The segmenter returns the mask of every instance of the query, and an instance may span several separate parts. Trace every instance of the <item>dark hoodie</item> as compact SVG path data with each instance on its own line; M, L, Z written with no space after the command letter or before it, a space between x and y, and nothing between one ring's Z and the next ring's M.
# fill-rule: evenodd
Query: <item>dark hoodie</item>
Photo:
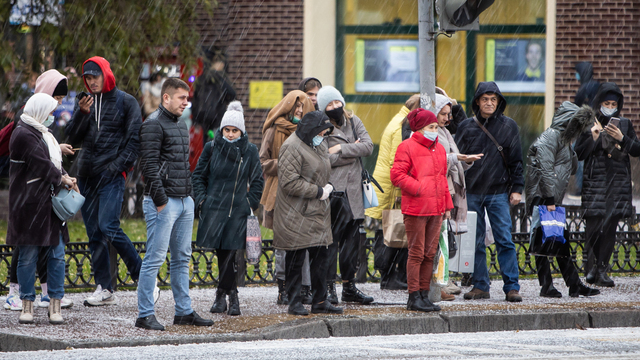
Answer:
M589 62L578 62L575 67L576 72L580 75L580 86L576 94L574 102L577 106L582 106L583 104L590 105L597 92L600 85L598 81L592 79L593 75L593 65Z
M623 134L622 142L618 142L603 131L595 142L589 129L583 132L576 142L575 149L579 160L585 160L582 196L582 206L585 210L584 217L607 216L622 216L627 217L633 215L632 198L632 192L629 155L634 156L640 156L640 144L630 120L619 116L623 106L623 97L622 93L615 83L602 83L594 98L592 105L600 122L604 128L612 117L620 117L620 129ZM601 102L609 92L618 95L618 109L611 117L607 117L600 113Z
M321 88L322 86L320 80L314 77L306 77L308 78L304 78L299 84L298 89L306 93L305 87L308 81L313 80L317 81L320 85ZM318 105L316 104L318 103L314 104L315 109L318 110Z
M115 78L106 59L97 56L89 59L83 64L83 68L90 61L94 62L101 68L104 79L102 92L98 94L92 94L94 101L89 113L82 112L76 102L73 114L65 129L65 133L68 137L70 143L77 147L82 147L78 159L78 177L102 176L109 178L125 172L134 165L139 153L139 131L141 124L141 111L137 100L132 96L122 91L117 89ZM85 81L85 85L91 94L91 92Z
M321 111L313 111L308 113L307 113L299 123L295 132L298 137L306 144L313 147L313 138L325 129L330 129L330 133L334 127L325 113Z
M507 169L501 155L493 142L476 123L473 118L464 120L458 127L455 138L461 154L484 154L483 158L474 162L473 166L467 170L465 175L468 192L474 194L485 194L490 195L510 192L515 193L522 193L524 185L522 157L522 152L518 127L515 121L503 114L506 107L506 101L495 82L480 82L472 102L472 108L478 119L494 137L503 149L508 165ZM496 111L487 119L482 118L476 100L485 93L495 93L498 97L499 101Z

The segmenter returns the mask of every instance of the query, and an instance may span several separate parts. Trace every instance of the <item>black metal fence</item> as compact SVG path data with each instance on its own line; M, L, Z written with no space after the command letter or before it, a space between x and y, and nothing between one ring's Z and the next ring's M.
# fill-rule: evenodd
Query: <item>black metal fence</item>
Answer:
M637 257L640 240L636 217L619 222L615 248L611 262L611 271L615 273L640 273L640 263ZM89 244L85 242L66 244L66 288L84 289L93 287L93 276L90 264ZM255 266L246 264L243 253L238 251L238 285L255 284L267 284L275 282L275 255L271 239L265 239L263 243L261 262ZM534 259L528 255L530 218L525 215L523 204L512 208L512 234L518 256L519 271L521 275L531 275L536 273ZM217 258L214 250L196 247L193 243L190 279L191 286L216 286L218 282ZM572 257L580 272L584 272L587 255L584 251L584 231L585 227L581 209L575 206L567 206L567 224L569 228ZM373 267L373 258L374 238L367 238L363 232L361 239L360 267L357 276L359 281L379 281L381 275ZM119 257L112 251L112 258L117 259L113 264L112 273L117 274L112 284L117 287L132 288L136 286ZM8 245L0 245L0 273L8 274L11 261L13 247ZM495 246L491 245L487 249L488 262L490 275L499 275L499 268ZM169 269L170 265L168 260L158 276L159 286L170 285ZM146 242L134 242L134 245L140 254L146 251ZM0 282L0 290L7 289L9 281L8 276ZM556 266L552 261L552 272L560 273Z

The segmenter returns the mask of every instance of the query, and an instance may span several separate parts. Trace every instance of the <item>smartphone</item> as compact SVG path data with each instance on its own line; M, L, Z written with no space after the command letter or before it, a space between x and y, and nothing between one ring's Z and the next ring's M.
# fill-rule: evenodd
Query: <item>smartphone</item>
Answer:
M77 100L80 101L85 97L90 95L83 91L82 92L78 93L76 97Z
M613 118L610 118L609 123L619 128L620 128L620 119L615 117L611 117Z

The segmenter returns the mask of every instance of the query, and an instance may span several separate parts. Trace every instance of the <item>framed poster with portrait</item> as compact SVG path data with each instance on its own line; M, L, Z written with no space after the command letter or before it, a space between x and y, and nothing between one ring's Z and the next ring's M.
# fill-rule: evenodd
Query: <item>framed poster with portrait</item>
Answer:
M545 38L518 38L487 38L485 50L486 62L486 81L495 81L503 93L545 93Z

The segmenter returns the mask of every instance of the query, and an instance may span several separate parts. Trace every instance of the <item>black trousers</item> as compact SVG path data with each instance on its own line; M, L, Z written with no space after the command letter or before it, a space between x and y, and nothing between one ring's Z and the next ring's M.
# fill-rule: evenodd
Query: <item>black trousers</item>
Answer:
M309 255L310 274L312 293L313 298L312 303L315 304L325 301L327 296L326 278L327 266L327 256L328 252L327 247L321 246L296 250L286 251L285 263L286 269L285 278L286 276L286 289L288 296L290 305L301 302L301 297L300 293L302 284L302 267L304 262L306 251L308 251Z
M328 260L326 278L328 283L337 281L337 274L338 252L339 252L340 271L341 277L343 281L350 281L354 279L356 274L358 261L358 253L360 237L359 229L364 219L355 219L349 223L345 230L341 233L333 233L333 242L328 248Z
M216 251L218 258L219 277L219 281L218 288L224 290L237 290L237 286L236 275L237 271L236 260L236 254L237 250L229 250L217 249Z
M37 266L37 270L39 277L41 285L42 284L47 282L47 263L49 247L41 247L38 256ZM14 246L10 268L9 274L10 278L10 283L18 284L17 271L19 252L19 246Z
M573 262L571 257L555 257L561 271L565 284L569 287L573 285L577 285L580 281L579 274ZM535 256L535 260L539 282L542 288L542 290L546 292L553 284L553 280L552 278L549 258L546 256Z
M622 217L620 214L615 216L597 217L585 217L586 224L585 235L586 241L584 250L588 255L588 260L584 271L588 273L593 266L607 267L610 261L615 245L617 225Z

